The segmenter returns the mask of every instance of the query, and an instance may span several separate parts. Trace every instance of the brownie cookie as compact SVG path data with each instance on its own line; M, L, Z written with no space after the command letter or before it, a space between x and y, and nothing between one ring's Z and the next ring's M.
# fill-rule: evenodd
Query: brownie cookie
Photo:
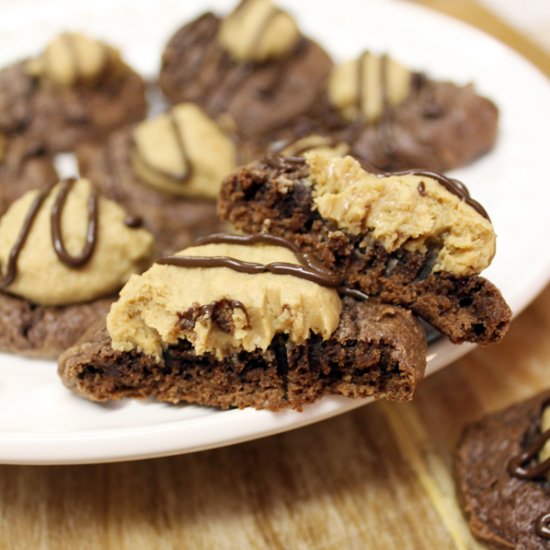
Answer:
M13 203L0 219L0 263L2 267L0 285L0 350L38 357L54 358L75 342L90 325L104 317L117 292L132 273L139 272L150 264L153 254L153 237L146 231L138 227L138 220L129 218L118 205L99 196L87 180L66 180L46 189L29 191Z
M455 477L459 500L474 535L491 548L500 549L520 548L526 550L548 549L550 542L550 393L547 391L531 399L490 415L467 427L456 452L455 463Z
M326 394L409 400L425 368L426 344L422 328L410 313L394 306L382 305L366 300L360 293L342 290L347 296L341 298L337 290L339 278L286 240L263 235L246 236L214 235L174 256L164 258L142 275L132 277L111 309L106 324L98 327L59 358L59 373L65 385L87 398L100 401L130 397L150 397L173 403L186 402L222 408L251 406L261 409L300 408Z
M324 89L332 64L330 57L319 45L301 35L293 19L284 11L274 6L270 0L243 0L231 14L221 19L209 12L180 29L169 41L163 54L160 81L161 88L171 102L192 101L201 104L211 116L229 115L241 135L255 137L286 125L298 116L311 110Z
M50 157L44 153L43 148L32 144L19 136L5 136L0 133L0 214L2 214L11 203L27 191L31 189L48 186L57 181L57 175Z
M409 308L456 343L470 341L484 344L500 340L509 326L512 313L497 288L478 274L491 263L495 250L495 235L491 223L481 205L471 199L462 184L435 173L419 171L397 174L373 174L366 172L353 157L342 158L310 151L304 158L274 156L242 167L224 181L220 195L219 214L237 229L248 233L265 232L288 239L338 273L346 284L382 301Z
M26 139L45 147L50 152L73 150L77 144L89 141L100 140L117 128L142 118L146 112L145 88L141 77L122 61L118 52L110 46L76 33L65 33L53 40L38 57L16 63L0 71L0 133L23 135Z
M237 161L236 148L229 136L196 105L189 103L184 103L173 108L170 112L145 121L134 127L123 130L111 137L103 147L89 146L80 148L77 153L81 173L92 181L105 195L121 204L128 212L141 217L146 228L154 234L158 253L166 254L187 246L198 236L221 230L222 225L217 216L215 202L223 178L235 168Z
M491 149L496 141L498 122L498 110L490 100L477 94L472 85L458 86L449 82L438 82L422 74L411 71L388 56L365 52L357 58L334 67L329 79L326 93L311 112L295 121L290 127L271 138L271 150L288 154L301 154L305 151L328 146L344 146L345 152L381 170L402 170L420 167L437 171L444 171L467 164ZM322 142L318 139L309 144L302 139L312 135L323 136ZM257 150L265 149L265 145L260 145Z

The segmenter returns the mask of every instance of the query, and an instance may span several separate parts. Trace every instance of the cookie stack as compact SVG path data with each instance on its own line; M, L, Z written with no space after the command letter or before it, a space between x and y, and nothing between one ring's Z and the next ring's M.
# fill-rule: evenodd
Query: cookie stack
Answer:
M426 325L457 343L468 341L486 344L501 340L510 323L510 310L496 287L479 275L495 255L495 234L488 214L461 183L438 173L474 160L494 146L499 113L491 101L478 95L473 87L441 82L406 67L384 53L361 51L356 58L336 64L322 46L302 34L293 16L267 0L245 0L223 18L209 12L184 25L166 44L157 83L170 104L162 114L147 119L146 85L111 45L71 32L54 39L41 54L0 70L0 264L2 269L0 346L4 351L42 357L58 357L62 383L82 396L97 401L134 397L218 407L293 408L297 410L327 394L409 400L426 367ZM80 173L58 183L52 162L53 154L75 152Z

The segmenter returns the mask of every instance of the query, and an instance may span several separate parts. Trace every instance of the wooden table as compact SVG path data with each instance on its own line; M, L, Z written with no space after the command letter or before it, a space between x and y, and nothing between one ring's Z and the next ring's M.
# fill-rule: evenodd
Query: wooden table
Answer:
M464 424L490 411L529 396L550 385L550 286L516 321L502 344L477 351L428 379L421 386L412 404L378 403L307 428L237 446L180 457L106 465L63 467L0 467L0 548L102 548L154 549L159 548L226 549L438 549L476 547L456 505L450 468L453 449ZM550 57L470 0L424 0L427 4L473 22L511 43L550 74Z

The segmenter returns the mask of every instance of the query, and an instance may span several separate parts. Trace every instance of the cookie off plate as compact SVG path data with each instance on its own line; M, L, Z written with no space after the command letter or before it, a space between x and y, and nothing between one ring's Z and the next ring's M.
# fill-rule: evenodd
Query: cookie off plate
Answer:
M415 6L390 0L323 2L308 0L295 3L280 1L295 14L303 30L324 45L337 60L353 57L363 50L386 51L413 68L429 72L434 78L462 83L474 81L479 91L495 101L501 112L500 133L496 148L477 162L452 174L466 183L473 194L489 211L498 236L497 256L486 274L501 290L516 315L538 294L550 277L550 252L540 245L541 239L550 233L550 220L546 207L550 194L545 182L547 149L550 142L550 84L537 70L510 49L466 25ZM369 401L327 397L300 412L288 411L276 413L251 409L223 411L193 406L171 406L150 402L126 401L101 406L76 397L59 383L54 362L36 361L2 353L0 357L0 462L27 464L86 463L144 458L189 452L241 442L310 424L365 404ZM44 3L17 2L3 7L0 22L0 66L39 50L50 37L63 30L81 30L120 46L130 63L148 77L156 75L163 45L176 28L208 8L224 13L231 9L234 2L220 1L186 3L164 0L149 4L126 0L79 3L56 0ZM471 350L471 345L455 346L441 339L429 345L427 376Z

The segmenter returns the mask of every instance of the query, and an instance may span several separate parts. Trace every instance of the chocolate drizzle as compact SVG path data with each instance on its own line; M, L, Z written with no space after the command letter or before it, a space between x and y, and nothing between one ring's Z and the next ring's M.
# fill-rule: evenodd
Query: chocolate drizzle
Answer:
M282 275L289 275L308 280L325 287L332 288L339 288L342 279L327 268L309 254L301 251L296 245L281 237L258 233L245 236L225 234L216 234L204 237L197 240L198 245L217 243L238 244L243 245L266 244L285 247L293 252L297 258L299 265L286 262L275 262L268 264L262 264L244 261L224 256L171 256L163 258L157 261L158 264L182 267L199 267L203 268L226 267L242 273L257 274L267 272Z
M550 428L540 435L528 448L512 458L507 465L507 472L513 477L524 480L531 480L539 478L550 471L550 457L542 462L527 468L527 466L536 456L550 439Z
M546 540L550 540L550 513L546 513L541 515L536 519L535 526L535 531L538 536Z
M389 172L380 170L361 159L357 159L365 171L375 174L381 177L402 176L413 175L411 176L426 177L435 180L448 191L470 206L483 217L490 221L489 215L480 203L471 198L468 188L460 181L446 176L440 173L427 170L417 169L412 169L403 171ZM425 182L419 182L423 184L422 189L425 195ZM419 184L418 192L422 195L421 189Z
M24 246L39 210L49 191L49 190L38 193L33 201L27 213L20 231L16 240L9 254L8 259L6 273L0 283L0 288L4 289L13 283L17 274L17 260Z
M61 226L61 220L68 193L76 180L72 179L61 182L59 191L52 206L51 215L51 236L54 249L59 259L65 264L71 267L80 267L89 261L94 251L97 242L98 224L98 198L96 192L92 189L88 201L88 223L85 242L83 249L78 255L73 256L69 253L64 245Z

